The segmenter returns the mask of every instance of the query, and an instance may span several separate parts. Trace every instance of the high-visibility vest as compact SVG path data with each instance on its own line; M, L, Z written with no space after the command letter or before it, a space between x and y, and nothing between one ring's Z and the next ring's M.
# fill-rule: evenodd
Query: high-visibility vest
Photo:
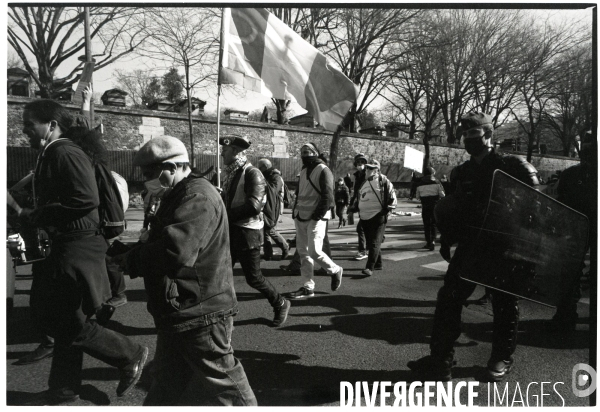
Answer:
M314 188L313 185L317 186L319 184L321 175L326 167L324 164L318 164L313 170L310 175L310 180L313 184L311 184L307 177L307 168L303 168L300 174L299 185L296 204L294 212L294 216L298 216L301 220L309 220L319 204L321 193ZM330 211L329 209L322 219L330 219L331 217Z
M262 209L266 203L266 191L261 200L261 212L257 215L231 223L237 226L252 229L262 229L264 225ZM231 208L237 207L243 205L245 202L245 175L248 168L252 166L248 161L244 166L238 183L234 197L231 203Z

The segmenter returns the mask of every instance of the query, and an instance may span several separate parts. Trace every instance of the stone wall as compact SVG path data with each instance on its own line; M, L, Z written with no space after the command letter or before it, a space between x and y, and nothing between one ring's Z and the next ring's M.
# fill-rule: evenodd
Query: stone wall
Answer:
M134 150L154 136L168 135L180 138L190 150L188 116L173 113L103 106L95 106L96 123L102 122L104 129L104 142L109 150ZM246 135L253 144L247 151L249 155L282 158L298 158L301 145L307 141L314 142L321 151L328 151L332 136L331 132L292 126L286 126L247 121L241 122L221 119L221 135L232 134ZM352 161L355 153L364 152L368 158L374 158L380 161L384 173L396 177L395 181L410 181L411 170L403 168L405 146L424 152L424 146L417 141L347 133L340 138L338 164L336 175L343 175L353 171ZM194 138L194 152L201 154L215 154L217 129L216 118L208 117L195 117L193 122ZM21 121L23 106L32 99L8 96L7 128L7 146L28 146L28 142L21 131ZM431 144L431 162L437 170L439 176L466 160L468 156L462 148L447 145ZM554 156L534 156L532 162L543 177L547 178L557 170L561 170L577 163L577 159ZM75 105L68 103L64 106L76 113L78 109Z

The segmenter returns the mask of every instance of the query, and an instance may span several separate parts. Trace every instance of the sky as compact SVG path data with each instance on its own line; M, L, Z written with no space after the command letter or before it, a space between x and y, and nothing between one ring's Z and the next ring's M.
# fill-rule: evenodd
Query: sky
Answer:
M95 92L100 94L109 89L117 87L113 76L114 69L119 69L129 71L140 68L152 68L153 62L147 60L136 56L133 54L127 56L116 62L104 68L94 72L94 88ZM264 106L270 103L270 98L255 92L245 90L237 86L234 91L223 89L221 100L221 107L239 110L253 111L254 110L262 110ZM586 10L556 10L532 11L541 15L548 13L551 19L557 21L564 19L579 19L584 18L589 20L591 25L592 14L591 9ZM195 93L195 97L207 101L205 108L205 112L216 112L217 100L217 86L215 84ZM292 114L297 115L307 112L297 104L292 103L291 108ZM371 108L380 106L384 103L384 99L380 99L375 101ZM65 69L59 70L58 75L65 75L68 71L65 65ZM551 3L545 2L540 4L541 8ZM75 58L72 64L76 63ZM10 53L10 45L8 48Z

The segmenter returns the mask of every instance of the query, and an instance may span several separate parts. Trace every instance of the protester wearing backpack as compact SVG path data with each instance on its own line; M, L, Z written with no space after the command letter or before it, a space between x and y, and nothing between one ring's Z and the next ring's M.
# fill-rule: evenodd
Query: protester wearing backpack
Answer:
M94 168L90 159L79 146L62 136L72 126L73 118L61 105L51 100L36 100L25 105L23 117L23 133L29 138L31 147L39 151L33 182L33 191L36 205L34 209L24 209L19 216L23 224L46 229L51 241L51 251L47 259L32 264L33 280L30 298L32 312L46 333L56 339L47 391L41 393L30 403L43 405L73 402L79 398L83 353L87 353L119 369L121 373L116 395L123 396L138 382L148 355L148 348L141 346L122 334L104 328L90 319L111 296L105 263L107 244L98 225L100 221L99 207L100 199Z
M391 212L395 209L397 201L394 188L390 181L385 176L380 173L380 163L376 160L371 160L365 167L365 180L359 190L357 195L358 201L358 209L361 222L365 232L366 242L368 250L368 257L366 267L362 272L365 276L371 276L374 270L382 270L382 262L380 248L383 238L388 217Z
M266 203L263 209L264 223L264 259L268 261L272 259L273 255L273 247L270 239L282 250L281 260L287 259L289 252L289 245L276 229L276 226L282 213L283 206L284 184L280 171L272 167L271 162L267 159L259 159L257 166L262 173L266 182Z

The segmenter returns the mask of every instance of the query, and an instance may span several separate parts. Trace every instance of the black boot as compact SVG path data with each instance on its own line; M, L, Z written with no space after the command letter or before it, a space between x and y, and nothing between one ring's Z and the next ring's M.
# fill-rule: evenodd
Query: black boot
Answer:
M417 379L423 381L435 381L446 382L452 379L451 369L456 363L451 356L445 358L439 358L429 355L414 361L407 362L407 366L417 375Z

